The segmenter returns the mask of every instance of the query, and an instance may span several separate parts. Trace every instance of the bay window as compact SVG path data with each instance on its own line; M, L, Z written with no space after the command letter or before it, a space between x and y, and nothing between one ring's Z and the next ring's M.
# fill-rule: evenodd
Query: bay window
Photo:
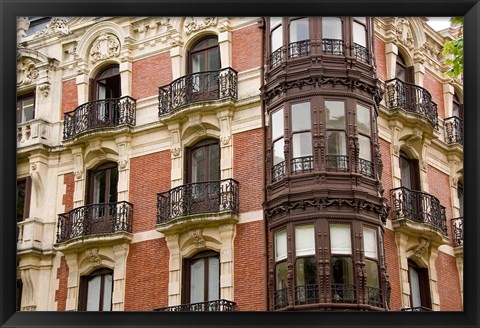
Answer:
M367 44L367 34L366 17L353 17L353 25L352 27L353 31L354 53L356 58L361 61L367 63L369 62L368 58L369 56Z
M304 226L299 226L295 227L295 254L296 258L295 265L295 269L296 283L295 288L296 304L318 303L318 286L316 280L316 274L315 239L314 225L306 225Z
M270 50L271 55L270 62L271 67L273 67L280 63L282 59L283 34L282 21L282 17L270 17Z
M355 292L354 273L352 255L351 230L350 225L344 224L330 224L330 242L331 252L332 274L332 286L331 284L332 301L346 303L355 301Z
M289 24L289 57L292 58L308 55L310 51L309 22L309 18L298 18L296 19L292 19Z
M285 174L285 165L284 142L284 112L282 107L271 115L271 124L273 151L273 159L272 178L272 182L277 181L282 178Z
M327 166L327 171L348 171L348 161L346 143L345 120L345 105L344 101L325 101L326 124L327 134L327 154L326 158Z
M366 273L367 300L368 304L373 306L382 307L382 296L380 286L378 264L377 230L373 228L367 227L363 227L363 243L365 259Z
M275 271L275 280L274 303L274 307L275 309L284 307L288 305L288 288L287 273L288 269L287 262L287 233L285 229L278 231L274 234L274 249Z
M312 171L313 167L312 145L311 122L310 102L291 104L291 120L292 142L292 173L299 173Z
M370 108L359 104L358 103L356 107L357 129L358 133L359 153L359 172L362 174L374 178L374 167L372 159L371 138L371 113Z
M342 22L341 18L337 17L322 17L322 49L325 54L342 55L344 54L343 47L343 39Z

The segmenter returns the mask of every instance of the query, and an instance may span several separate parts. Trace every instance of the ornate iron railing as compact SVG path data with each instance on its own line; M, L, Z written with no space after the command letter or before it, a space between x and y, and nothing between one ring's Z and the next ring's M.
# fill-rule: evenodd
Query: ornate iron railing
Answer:
M348 171L348 156L344 155L326 155L326 165L327 171L339 172L343 172Z
M295 286L295 295L296 293L295 302L296 305L305 304L310 304L319 303L318 286L317 284L310 284L312 285Z
M374 178L374 166L373 162L360 158L359 159L359 170L360 174Z
M463 126L464 128L463 120L455 116L454 117L450 117L445 119L444 121L445 133L445 141L449 144L457 143L463 145Z
M271 53L270 58L270 68L273 68L281 63L283 60L284 54L283 56L284 48L283 46L282 46Z
M300 173L311 172L313 169L313 156L305 156L303 157L293 158L291 162L291 166L292 174L296 174Z
M237 181L233 179L224 179L226 180L195 183L183 185L157 195L157 224L166 223L176 218L190 215L206 213L216 213L224 211L230 211L239 212L239 185Z
M381 289L367 286L366 289L367 294L366 295L368 304L377 307L384 308L384 306Z
M69 212L58 215L57 234L57 243L68 241L76 237L85 236L96 234L103 234L119 232L131 232L133 213L133 204L125 201L120 202L96 204L88 205L73 209Z
M452 219L452 225L453 243L455 247L459 246L463 246L464 235L463 232L463 217L460 217Z
M332 302L337 303L353 303L356 301L355 294L355 287L354 285L346 284L332 284L331 287Z
M64 113L64 119L63 140L70 139L88 131L103 128L116 127L124 125L131 126L135 126L136 116L136 100L128 96L118 98L114 98L98 100L85 103L70 112Z
M287 307L289 305L288 294L288 288L282 288L284 289L275 290L274 293L274 309L279 309Z
M272 182L275 182L279 180L285 176L285 161L283 161L273 166L272 171Z
M412 312L429 312L434 311L431 309L426 307L420 306L420 307L402 308L401 311Z
M429 194L418 191L413 191L404 187L401 187L391 190L392 203L394 211L394 219L401 219L405 218L417 222L429 224L441 230L445 236L447 233L445 207L442 206L437 198Z
M343 55L344 53L344 41L339 39L323 39L322 42L322 50L324 54Z
M288 50L289 58L293 58L306 56L310 54L310 40L303 40L301 41L293 42L288 45Z
M357 60L367 63L369 63L369 52L368 48L365 47L358 44L354 43L354 53Z
M398 79L394 79L386 81L386 90L385 94L386 98L386 104L389 109L400 108L405 111L417 114L425 118L434 128L438 128L438 118L437 105L432 100L430 93L425 89L416 85L404 82Z
M154 309L154 311L169 312L231 312L234 310L235 302L223 299L219 299L221 300L216 300L196 303L177 305L179 306L173 306Z
M231 68L226 68L215 71L209 71L189 74L179 78L169 84L159 88L159 117L173 112L180 107L184 105L201 101L216 100L227 98L237 99L238 94L237 90L238 84L237 71Z

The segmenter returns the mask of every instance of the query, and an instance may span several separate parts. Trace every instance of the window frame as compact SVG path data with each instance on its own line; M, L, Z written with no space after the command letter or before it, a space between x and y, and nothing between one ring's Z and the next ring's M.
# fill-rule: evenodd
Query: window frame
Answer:
M288 103L289 118L285 119L284 117L284 128L288 131L291 154L290 163L290 170L291 174L298 174L305 173L313 171L314 164L313 135L312 131L313 129L313 125L312 100L309 98L298 101ZM308 104L309 120L310 125L308 129L302 129L294 131L293 126L294 115L293 110L294 112L293 106L301 104ZM310 136L310 155L307 155L298 157L294 157L295 146L294 141L294 136L304 134L309 132ZM300 159L301 159L301 169L297 170L295 164L294 166L294 161ZM310 157L306 163L303 161L308 157Z
M356 101L355 104L355 121L359 140L358 145L359 149L358 154L358 169L360 174L373 178L375 177L374 152L373 153L374 147L372 134L375 126L372 113L372 106L361 102ZM369 118L369 134L364 133L366 132L361 131L359 127L361 122L359 120L359 107L363 107L367 110ZM370 159L366 159L361 157L361 148L360 137L368 138L369 145ZM370 170L362 170L369 164L362 162L362 160L370 163L371 172L367 172Z
M192 264L202 259L205 259L204 266L204 301L202 302L207 302L209 297L208 293L209 291L209 259L212 258L217 258L219 263L218 280L218 297L216 300L220 299L221 295L221 289L220 285L221 277L221 270L220 253L213 250L208 249L197 253L192 256L188 258L183 258L183 281L182 286L183 286L181 295L182 299L182 304L191 304L191 268Z
M285 147L285 125L288 120L286 116L285 103L270 112L270 128L271 150L272 148L271 155L272 164L271 171L271 179L270 179L272 183L278 181L282 179L286 176L287 172L286 167L287 158L286 158L284 149ZM273 139L274 122L273 118L273 114L281 112L281 116L283 125L281 130L282 132L277 138ZM281 141L279 140L283 140L283 161L279 162L280 163L275 164L275 143ZM282 168L283 171L281 175L275 176L274 171L275 173L275 168Z
M221 67L221 57L219 44L218 40L218 36L214 34L210 34L201 38L194 43L192 45L188 50L187 59L188 62L187 65L188 72L191 74L212 71L218 71ZM193 72L193 56L201 53L205 54L204 60L205 67L208 69L201 71L197 72ZM218 57L218 68L214 69L209 69L210 63L209 64L210 51L216 49ZM214 40L217 42L212 45L207 45L199 49L193 49L199 45L199 44L209 40Z
M218 173L219 179L213 181L219 181L221 176L221 152L219 140L214 138L210 138L201 140L189 147L186 147L186 151L185 172L184 176L187 184L194 183L192 180L193 171L192 170L193 160L192 156L195 151L202 148L205 149L204 167L205 181L196 181L195 183L207 182L211 181L209 175L211 165L216 164L211 161L211 154L209 150L211 146L216 146L218 149L218 167Z
M325 152L326 170L334 172L350 172L350 160L348 150L348 138L347 127L349 123L348 106L348 99L340 98L323 98L324 115L323 120L324 120L325 132ZM334 128L328 127L327 102L343 102L343 110L344 124L343 128ZM338 154L340 153L332 154L329 153L329 135L333 132L339 132L344 134L344 140L345 154ZM332 169L329 165L329 156L335 156L335 162L336 166ZM340 168L339 162L340 156L344 156L345 162L345 168Z
M310 43L312 33L311 28L311 21L310 17L304 16L297 17L288 17L288 37L287 41L288 47L288 58L292 59L295 58L306 56L310 53ZM298 40L292 42L292 32L291 27L293 23L302 20L307 20L307 31L308 35L306 39ZM293 47L296 51L292 53L292 49Z
M323 17L320 19L319 30L319 35L321 38L322 45L321 50L323 54L328 55L338 55L345 56L345 21L344 17L336 16L330 17ZM338 18L340 22L340 31L341 39L326 38L324 32L324 18ZM332 47L332 51L326 51L325 40L330 40ZM335 47L334 43L338 43L340 45L341 51L335 50L334 47Z
M32 92L25 93L21 95L17 95L17 124L20 124L28 122L35 119L36 117L36 94L33 90ZM32 101L32 107L33 105L32 114L32 118L28 119L25 119L24 110L24 102L29 100L31 99Z
M109 312L113 310L113 301L114 279L114 270L107 268L101 268L94 271L87 275L82 275L80 278L80 283L79 294L78 307L79 311L87 311L88 295L88 282L95 277L100 275L101 277L100 291L99 302L99 309L93 311L104 312ZM103 311L103 303L105 300L105 275L112 275L112 283L110 311Z
M21 222L29 218L30 211L31 191L32 184L31 177L24 177L26 178L18 179L17 182L17 222ZM18 205L19 199L18 201L19 193L19 185L24 187L24 196L23 202L24 202L22 214L20 218L18 211Z
M316 229L315 222L295 224L292 225L293 234L292 232L292 247L293 261L292 259L293 267L293 271L294 279L293 277L294 291L294 303L297 305L301 304L318 303L318 283L317 260L317 246L318 242L316 236ZM315 270L314 299L312 303L307 297L303 300L299 300L297 288L311 286L311 284L305 284L301 286L298 285L298 266L297 268L298 260L313 259L315 264ZM313 229L313 241L314 243L313 254L299 255L297 253L297 228L302 227L310 227L310 225ZM309 290L305 290L304 293L307 294ZM287 251L288 249L288 237L287 239ZM288 261L288 255L287 258Z
M412 260L408 258L408 282L410 289L410 307L412 308L416 307L413 303L412 283L410 275L410 270L414 270L417 274L419 279L419 284L418 289L419 287L420 301L420 306L425 308L432 309L431 294L429 278L429 272L428 268L422 268L416 263Z

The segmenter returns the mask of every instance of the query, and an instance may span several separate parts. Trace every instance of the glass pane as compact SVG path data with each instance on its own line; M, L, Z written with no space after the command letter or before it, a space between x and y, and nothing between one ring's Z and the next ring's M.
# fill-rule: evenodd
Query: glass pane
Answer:
M200 53L192 55L192 73L202 72L205 71L205 53Z
M334 284L353 285L354 284L353 279L353 265L351 257L332 257L332 261L333 281Z
M296 158L306 156L311 156L312 154L312 137L310 132L306 132L302 133L298 133L293 135L292 145L293 149L293 158Z
M366 47L366 29L364 25L357 23L359 22L354 22L353 25L353 37L354 43L358 44L364 47Z
M306 102L304 103L291 104L292 127L292 132L300 131L305 130L311 130L311 121L310 102Z
M105 197L106 177L106 171L104 170L95 174L94 181L94 189L93 204L98 204L105 203Z
M285 160L284 153L284 140L285 139L281 138L273 144L273 154L274 156L273 161L273 165L276 165L284 161Z
M308 40L309 39L308 18L303 18L301 19L297 19L290 22L290 43L291 43L299 41Z
M309 257L297 259L296 264L296 286L312 285L316 284L316 262L315 257Z
M459 204L459 213L460 217L463 217L463 211L464 195L463 186L459 184L458 183L457 189L457 193Z
M326 115L326 127L329 129L345 129L345 103L342 101L325 101Z
M401 180L401 186L410 189L412 189L412 183L411 178L410 165L407 159L400 157L399 162L400 160Z
M199 259L192 263L190 268L191 272L190 281L190 303L203 302L204 300L204 277L205 269L204 265L205 259Z
M377 259L378 258L377 251L377 232L375 229L369 228L364 228L363 230L364 248L365 256L371 258Z
M220 273L220 269L219 258L217 257L209 257L208 259L209 265L209 269L208 274L209 272L208 283L208 299L209 301L216 300L220 299L219 286Z
M296 256L315 255L315 234L313 225L308 225L306 226L299 226L295 227L295 242Z
M421 302L420 289L419 276L417 272L414 268L410 267L409 268L409 275L411 299L412 301L411 307L419 307L422 305Z
M23 221L24 215L25 196L26 190L26 182L24 181L20 181L18 182L17 183L17 222Z
M272 126L272 140L275 140L284 134L284 116L283 107L282 109L278 110L272 114L272 120L271 124Z
M192 176L192 183L199 182L204 182L205 180L205 148L201 148L195 149L192 153L192 172L191 170Z
M322 24L323 38L326 39L333 39L342 40L342 26L341 19L337 17L323 17L322 20Z
M370 113L370 109L367 107L360 105L357 104L357 128L359 133L361 133L369 135L371 134L371 126Z
M111 274L108 274L104 275L104 292L103 307L103 311L111 311L112 301L112 286L113 288L112 280L112 276Z
M335 132L328 132L327 135L327 155L345 155L347 154L346 149L346 140L345 133L343 132L339 132L333 131Z
M208 147L209 151L209 181L215 181L220 180L220 162L219 145L215 144Z
M278 263L275 268L276 273L275 276L276 280L275 278L276 284L275 282L276 289L274 290L280 290L288 287L287 278L287 263L285 262L281 262L283 263Z
M282 22L282 17L270 17L270 24L271 30L276 27L276 26Z
M455 102L453 102L452 107L452 116L458 117L460 116L459 113L459 104Z
M396 67L396 78L400 80L401 81L405 82L405 69L401 66L397 64Z
M219 70L220 66L219 49L220 48L215 48L210 50L209 49L208 58L208 68L205 70L210 71L215 71Z
M26 98L22 100L22 122L25 122L34 118L34 98L32 97L30 98Z
M371 162L371 149L370 138L368 138L362 135L360 135L358 136L359 148L359 158L366 160Z
M366 259L365 261L366 267L366 275L367 273L366 285L369 287L379 288L379 282L378 267L377 262L370 260Z
M117 192L118 176L118 172L116 168L114 168L110 170L110 193L109 202L113 202L111 203L117 202Z
M287 247L286 230L282 230L275 233L275 261L278 261L286 258L287 256Z
M283 31L281 26L272 31L271 36L271 46L272 52L274 52L281 47L282 47L283 43L283 34L282 36Z
M366 17L354 17L354 21L355 20L366 25Z
M88 280L87 295L87 304L86 311L98 311L100 310L99 305L100 307L100 291L101 279L101 275L98 275Z
M330 224L330 238L331 254L352 254L351 239L350 226L343 224Z

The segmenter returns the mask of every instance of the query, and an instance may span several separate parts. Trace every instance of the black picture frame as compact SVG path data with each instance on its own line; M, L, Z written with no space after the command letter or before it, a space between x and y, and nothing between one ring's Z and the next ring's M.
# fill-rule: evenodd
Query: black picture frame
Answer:
M480 5L477 0L357 0L301 0L297 1L237 0L165 0L138 1L132 0L116 1L48 0L0 0L1 39L0 44L1 77L0 98L0 211L1 260L0 275L0 327L187 327L191 326L234 327L276 326L281 327L315 326L322 327L480 327L479 281L480 274L478 270L480 242L478 220L479 206L478 188L480 184L478 173L480 151L479 147L480 73L479 69L480 47ZM393 312L371 313L347 312L303 313L244 312L222 313L170 313L148 312L96 313L64 312L15 312L16 250L15 229L16 147L16 119L14 110L16 87L15 79L16 73L16 16L165 16L290 16L294 15L327 16L337 14L355 16L465 16L464 32L465 58L464 86L465 120L464 162L465 216L473 218L466 223L464 247L464 312L413 312L409 313Z

